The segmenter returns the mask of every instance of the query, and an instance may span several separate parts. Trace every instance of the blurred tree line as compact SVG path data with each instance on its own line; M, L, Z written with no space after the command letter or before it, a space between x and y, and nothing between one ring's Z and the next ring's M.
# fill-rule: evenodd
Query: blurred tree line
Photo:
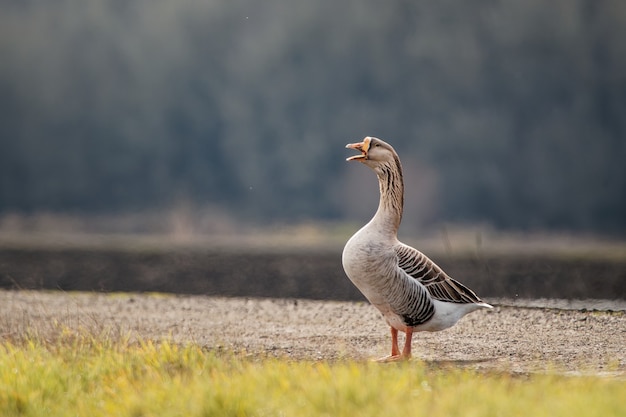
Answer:
M373 176L363 167L348 166L343 146L370 134L394 144L405 164L409 217L418 219L418 226L440 222L488 223L500 228L569 230L626 235L626 3L620 0L474 0L466 2L409 0L317 0L177 0L5 0L0 3L0 212L66 211L88 213L117 212L165 207L182 200L221 208L238 217L261 222L284 220L365 218L374 212L377 190Z

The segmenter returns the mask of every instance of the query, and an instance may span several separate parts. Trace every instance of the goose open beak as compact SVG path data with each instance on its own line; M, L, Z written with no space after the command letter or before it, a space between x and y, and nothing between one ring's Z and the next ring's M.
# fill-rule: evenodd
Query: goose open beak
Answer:
M367 136L363 141L359 143L355 143L347 144L345 148L355 149L361 152L361 154L352 156L346 159L346 161L361 160L366 160L368 157L368 151L370 146L371 138Z

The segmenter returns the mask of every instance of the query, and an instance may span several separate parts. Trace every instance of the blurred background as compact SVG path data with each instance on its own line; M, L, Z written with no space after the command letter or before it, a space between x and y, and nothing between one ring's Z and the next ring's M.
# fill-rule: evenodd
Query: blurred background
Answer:
M626 236L626 3L618 0L553 1L366 1L140 0L3 0L0 5L0 207L4 227L20 227L19 215L39 213L80 216L143 215L109 228L149 228L149 216L174 211L194 222L193 230L255 224L367 220L378 201L375 179L365 167L345 163L344 145L368 135L381 137L396 146L407 172L407 227L417 230L442 223L487 224L499 229L566 231ZM87 223L95 227L107 228L102 218ZM156 220L152 227L166 227Z
M378 197L375 175L362 165L346 163L344 145L372 134L393 144L403 160L407 189L403 234L413 237L451 228L477 227L498 232L593 236L621 240L626 237L626 3L620 0L387 1L281 0L1 0L0 11L0 233L47 232L170 234L174 236L221 236L297 225L295 236L330 227L343 240L374 213Z

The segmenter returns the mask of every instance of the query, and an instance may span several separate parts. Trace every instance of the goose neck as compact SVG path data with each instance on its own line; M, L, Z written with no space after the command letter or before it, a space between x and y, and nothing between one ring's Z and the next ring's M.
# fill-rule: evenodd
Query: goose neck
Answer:
M403 175L399 158L396 157L392 163L383 164L375 169L379 183L380 197L378 209L372 221L375 224L384 231L391 233L396 234L401 221L403 211L404 193Z

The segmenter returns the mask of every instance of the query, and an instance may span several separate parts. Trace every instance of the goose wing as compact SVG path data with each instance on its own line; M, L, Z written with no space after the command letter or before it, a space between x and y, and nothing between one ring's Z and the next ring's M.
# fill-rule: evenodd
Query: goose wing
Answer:
M398 266L402 269L410 276L424 285L432 298L441 301L456 303L484 303L475 293L464 285L448 276L444 271L425 255L416 249L407 245L401 243L394 248L398 259Z

